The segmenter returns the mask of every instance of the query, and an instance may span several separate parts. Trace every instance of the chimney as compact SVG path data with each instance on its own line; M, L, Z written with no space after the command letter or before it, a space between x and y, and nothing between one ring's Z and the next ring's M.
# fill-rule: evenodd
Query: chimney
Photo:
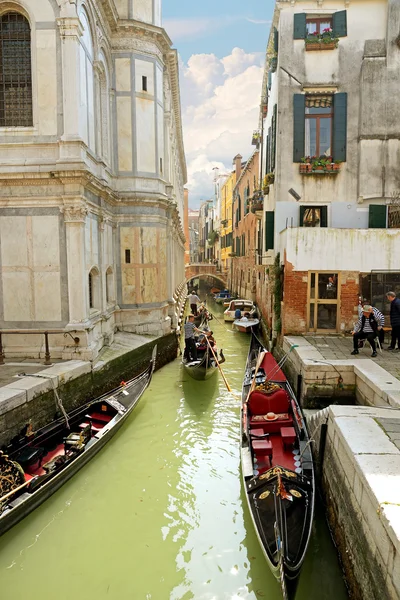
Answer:
M236 181L238 181L239 178L242 170L242 156L239 154L238 154L234 157L233 162L235 166L236 177Z

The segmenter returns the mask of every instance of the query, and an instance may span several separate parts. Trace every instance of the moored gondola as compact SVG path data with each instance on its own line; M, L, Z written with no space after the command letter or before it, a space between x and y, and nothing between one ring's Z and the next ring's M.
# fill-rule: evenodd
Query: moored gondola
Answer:
M74 410L70 414L51 423L36 432L31 432L29 427L8 446L5 453L0 453L0 536L38 506L56 491L101 449L121 426L135 407L151 380L155 365L156 347L154 347L150 363L144 372L104 395Z
M247 501L258 538L270 568L280 583L284 600L291 600L295 597L298 579L310 539L314 508L315 490L313 462L308 433L300 407L280 366L257 338L252 334L242 391L241 432L241 466Z

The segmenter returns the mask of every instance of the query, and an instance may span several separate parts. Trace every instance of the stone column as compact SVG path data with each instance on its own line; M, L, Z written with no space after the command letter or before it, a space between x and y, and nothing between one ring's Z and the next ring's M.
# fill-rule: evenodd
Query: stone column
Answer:
M82 324L87 321L88 274L86 273L85 254L85 222L88 211L86 204L80 201L73 204L67 204L60 209L63 212L66 229L67 262L68 278L69 318L69 324Z
M79 58L80 38L83 32L79 19L76 17L66 17L57 19L57 23L60 31L62 51L63 106L64 128L63 134L61 140L66 141L75 140L79 138L79 123L80 75L80 63Z

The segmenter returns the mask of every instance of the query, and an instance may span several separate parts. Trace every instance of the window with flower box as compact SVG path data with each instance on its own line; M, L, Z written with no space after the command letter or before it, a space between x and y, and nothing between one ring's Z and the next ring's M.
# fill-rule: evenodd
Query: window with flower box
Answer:
M305 50L327 50L336 48L339 42L339 38L347 36L347 10L334 12L332 15L308 15L305 13L298 13L294 15L294 39L305 39Z

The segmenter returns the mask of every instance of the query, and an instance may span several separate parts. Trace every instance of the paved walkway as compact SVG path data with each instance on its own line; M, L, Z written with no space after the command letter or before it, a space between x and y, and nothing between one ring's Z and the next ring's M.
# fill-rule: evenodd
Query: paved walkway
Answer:
M395 377L400 380L400 351L389 352L384 349L388 347L387 343L380 353L379 349L377 358L371 358L371 348L367 342L364 347L357 356L351 356L351 352L353 348L352 336L329 336L317 335L313 336L307 335L303 337L311 344L316 347L325 360L333 360L337 359L341 360L350 358L357 360L371 359Z

